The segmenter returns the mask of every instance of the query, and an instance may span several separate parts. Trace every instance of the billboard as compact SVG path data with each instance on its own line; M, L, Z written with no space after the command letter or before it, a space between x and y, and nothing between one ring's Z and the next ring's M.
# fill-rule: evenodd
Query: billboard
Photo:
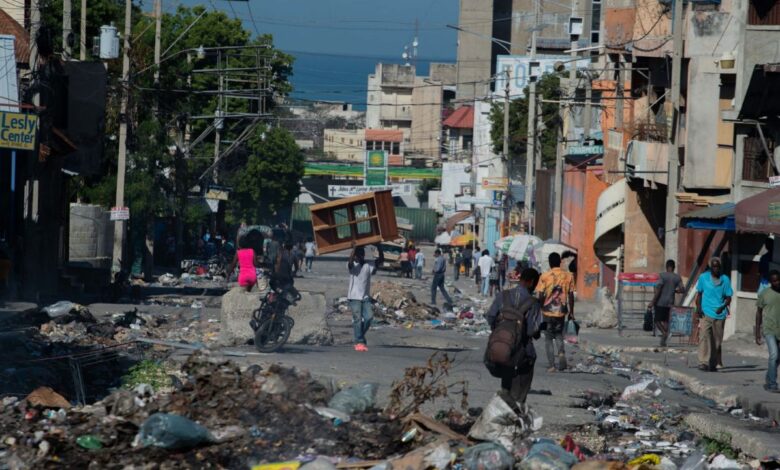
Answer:
M532 60L529 56L513 55L498 55L496 69L495 95L499 97L503 97L505 92L506 82L506 70L509 69L510 80L509 87L509 92L512 99L518 98L524 96L524 90L528 85L529 70L531 62L538 62L542 74L553 73L555 63L559 61L568 61L572 58L567 55L538 55ZM588 56L577 61L577 65L578 69L587 69L591 61ZM567 69L571 67L571 62L565 62L564 65Z

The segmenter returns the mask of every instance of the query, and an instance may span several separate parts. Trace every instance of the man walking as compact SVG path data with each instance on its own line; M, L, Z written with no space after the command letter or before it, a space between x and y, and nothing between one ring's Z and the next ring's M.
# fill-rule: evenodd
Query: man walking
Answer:
M545 333L545 348L548 361L548 372L567 369L566 362L563 337L564 324L567 317L570 321L574 321L574 281L571 273L564 271L560 268L561 262L561 256L557 253L551 253L548 258L550 270L541 276L535 292L542 303L541 308L544 322L546 326Z
M421 249L416 255L415 260L415 278L419 280L422 279L422 275L425 264L425 257Z
M490 273L495 265L494 259L490 256L489 250L485 249L482 253L482 255L479 260L478 265L480 273L482 280L481 288L481 292L483 296L488 296L489 292Z
M777 374L780 358L778 351L780 338L780 273L776 270L771 270L768 275L769 281L769 288L764 289L758 296L756 316L755 339L758 346L765 340L768 350L768 367L764 387L766 391L778 392Z
M463 255L460 248L456 248L454 262L454 280L457 281L459 280L461 266L463 262Z
M316 245L310 236L304 246L305 250L304 249L305 260L306 272L311 272L314 258L316 253Z
M517 339L518 343L514 345L513 351L521 351L522 361L513 368L505 371L501 378L502 398L513 408L525 403L533 378L534 365L537 357L532 339L538 339L542 318L539 303L534 301L530 309L524 312L519 311L520 307L525 304L527 300L531 298L539 279L539 273L531 267L521 272L519 286L505 291L496 297L486 315L487 321L493 330L504 315L513 316L520 314L525 316L525 335Z
M699 342L698 357L700 370L713 372L717 370L717 365L721 363L721 346L723 338L725 321L733 292L729 278L721 273L721 260L717 257L713 257L709 263L710 271L702 273L697 282L696 289L697 293L695 303L700 320L699 325Z
M675 261L670 259L666 263L666 271L659 274L659 280L655 287L655 294L648 307L654 310L654 314L656 327L661 333L660 347L666 347L668 338L670 314L671 307L675 305L675 293L682 293L683 289L682 278L675 272Z
M354 350L360 352L368 352L365 336L370 327L373 315L370 293L371 276L376 273L378 267L384 263L384 256L381 245L376 245L378 254L373 263L365 261L365 250L364 246L354 247L349 259L347 267L350 274L348 292L348 299L353 318L354 343Z
M463 252L463 258L464 274L466 278L469 278L471 274L472 263L473 259L473 251L471 247L467 245Z
M451 304L453 303L451 298L447 292L444 285L446 268L446 259L443 257L440 249L436 249L434 255L433 275L431 287L431 303L434 307L436 304L437 289L440 290L447 303Z

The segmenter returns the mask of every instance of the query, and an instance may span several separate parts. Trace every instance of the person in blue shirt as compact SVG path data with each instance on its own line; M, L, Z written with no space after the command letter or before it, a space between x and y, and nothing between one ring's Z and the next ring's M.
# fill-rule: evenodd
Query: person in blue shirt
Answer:
M718 365L722 365L721 356L721 346L723 338L725 321L728 314L728 310L733 292L729 278L722 273L722 264L720 258L714 256L709 263L710 270L701 274L697 281L696 288L697 293L695 303L699 317L699 344L698 353L699 369L706 371L715 371Z

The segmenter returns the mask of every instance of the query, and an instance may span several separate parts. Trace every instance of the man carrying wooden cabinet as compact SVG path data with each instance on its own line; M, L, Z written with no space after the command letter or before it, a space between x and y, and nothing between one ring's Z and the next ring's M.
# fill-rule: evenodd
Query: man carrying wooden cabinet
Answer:
M383 250L379 244L375 245L378 251L377 257L370 263L365 260L365 248L361 246L355 246L355 242L352 242L353 249L349 259L347 268L350 275L348 292L347 296L353 319L354 343L354 350L360 352L368 352L365 335L369 329L373 318L372 302L370 289L371 277L384 262Z

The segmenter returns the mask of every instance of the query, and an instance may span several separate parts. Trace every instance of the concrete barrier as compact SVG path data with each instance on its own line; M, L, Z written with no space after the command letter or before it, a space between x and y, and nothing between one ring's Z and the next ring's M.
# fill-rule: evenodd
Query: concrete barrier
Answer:
M326 317L327 307L324 293L301 292L301 300L295 305L288 308L288 315L294 319L295 325L287 343L292 344L326 345L333 344L333 335L327 324ZM249 324L252 318L252 312L260 306L261 298L258 292L246 292L244 288L234 287L222 297L220 341L221 345L240 345L254 339L254 334Z

